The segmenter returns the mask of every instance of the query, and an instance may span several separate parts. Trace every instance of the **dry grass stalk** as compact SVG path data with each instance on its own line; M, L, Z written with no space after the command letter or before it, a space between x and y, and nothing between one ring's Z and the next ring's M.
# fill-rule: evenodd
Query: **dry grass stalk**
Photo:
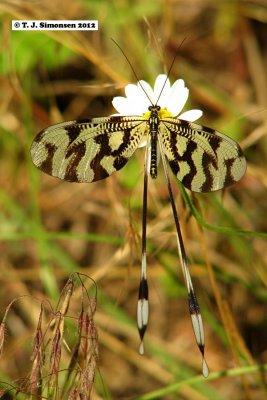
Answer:
M31 373L30 374L28 388L29 394L37 396L34 398L38 398L41 396L42 380L43 353L43 334L42 330L43 312L43 305L41 302L41 307L36 332L34 340L33 350L32 363Z
M90 399L98 358L98 339L97 330L93 320L96 307L96 298L90 298L84 282L87 277L78 275L73 274L63 289L55 311L45 306L45 302L41 302L39 317L33 342L31 370L27 377L20 379L16 386L8 389L9 393L13 389L17 393L24 394L29 399L35 399L48 398L52 400L67 399ZM5 322L13 301L7 308L4 318L0 326L0 348L2 350L5 336ZM69 321L77 320L77 324L68 325L68 330L64 328ZM0 396L7 392L7 388L1 388ZM70 336L78 337L75 344ZM72 329L72 335L66 335ZM67 314L70 308L72 315ZM76 291L73 290L77 283Z

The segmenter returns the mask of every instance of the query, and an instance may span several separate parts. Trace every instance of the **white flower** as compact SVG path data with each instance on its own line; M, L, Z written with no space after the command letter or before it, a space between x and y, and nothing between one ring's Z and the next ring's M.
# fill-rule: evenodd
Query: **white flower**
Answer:
M188 98L189 91L182 79L176 80L171 87L169 80L165 74L160 74L156 79L153 90L147 82L142 80L135 84L130 84L126 85L125 90L126 97L119 96L114 98L112 102L114 107L120 115L129 116L139 116L148 112L148 106L158 104L164 113L164 116L173 117L177 117L184 120L192 122L196 120L202 116L202 111L197 109L193 109L180 114Z

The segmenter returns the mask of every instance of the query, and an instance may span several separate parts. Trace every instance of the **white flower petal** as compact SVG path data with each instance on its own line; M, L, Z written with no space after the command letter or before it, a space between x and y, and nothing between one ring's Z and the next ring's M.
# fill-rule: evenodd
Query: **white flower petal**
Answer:
M131 97L135 97L140 95L139 90L137 85L133 84L127 84L125 87L125 93L127 98L130 99Z
M181 90L182 92L185 88L185 84L183 80L181 79L177 79L171 87L170 92L170 96L173 97L179 97Z
M170 82L166 74L160 74L156 79L154 86L154 104L156 101L158 105L162 107L165 107L166 103L166 99L168 99L170 94L169 92L170 90Z
M181 119L186 120L186 121L193 122L200 118L203 114L203 112L201 110L197 109L194 109L187 111L183 113L178 116L180 120Z
M113 107L115 108L117 112L121 114L125 114L125 108L127 107L128 103L127 99L125 97L119 96L117 96L113 98L112 103Z
M136 84L130 84L125 87L125 93L126 97L115 97L112 102L113 105L120 115L141 115L147 112L150 105L158 104L161 108L166 108L172 115L188 121L194 121L202 116L202 110L190 110L179 115L185 104L188 98L189 91L182 79L178 80L171 86L166 74L160 74L156 79L153 90L147 82L142 80Z
M118 112L119 114L128 116L139 115L134 105L136 104L134 103L129 101L127 98L118 96L119 97L115 97L112 101L112 103L114 107Z
M145 94L140 86L141 85L136 85L130 84L125 87L125 92L128 101L131 106L132 111L134 111L135 115L141 115L145 112L147 111L148 107L150 104L149 100L145 95Z
M139 101L145 96L143 91L139 84L135 85L136 84L127 84L125 88L125 93L128 100L130 101L134 100L134 101L138 99Z
M154 104L155 100L154 97L154 93L150 85L145 81L142 80L138 82L138 87L139 85L141 92L142 90L143 95L146 100L148 105ZM142 89L141 87L142 84ZM146 110L147 112L147 109Z
M166 108L175 116L176 116L180 113L184 106L187 100L189 95L189 91L188 88L184 87L184 83L183 80L179 80L175 82L170 91L170 94L168 99L166 103Z

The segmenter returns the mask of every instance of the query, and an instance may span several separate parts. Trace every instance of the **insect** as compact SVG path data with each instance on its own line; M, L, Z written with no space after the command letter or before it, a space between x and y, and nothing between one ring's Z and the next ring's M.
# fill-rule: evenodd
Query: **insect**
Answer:
M209 372L204 353L205 349L203 325L200 310L191 279L178 216L168 172L168 164L175 176L188 189L195 192L209 192L224 188L240 180L246 171L246 162L241 149L235 141L225 135L209 128L191 122L202 115L201 110L191 110L180 114L188 96L188 90L180 78L171 86L167 75L158 75L153 89L144 81L140 81L135 85L127 85L125 89L126 97L115 97L112 102L119 114L107 117L65 122L51 126L41 131L34 140L31 149L31 156L34 164L40 169L50 175L72 182L92 182L106 178L123 167L138 148L145 145L142 227L142 242L141 273L137 311L137 321L141 342L139 352L144 353L143 339L147 327L149 310L146 251L147 196L149 175L152 179L157 179L158 163L161 158L176 227L178 252L188 294L188 301L192 324L197 344L202 356L202 372L206 378Z

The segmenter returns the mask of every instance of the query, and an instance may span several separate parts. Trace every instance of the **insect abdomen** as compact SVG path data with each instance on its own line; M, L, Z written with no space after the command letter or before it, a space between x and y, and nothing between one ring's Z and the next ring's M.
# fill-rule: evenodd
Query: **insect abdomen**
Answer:
M150 157L151 155L150 164L150 174L151 178L155 179L157 176L157 137L160 120L159 121L159 116L158 111L159 113L160 107L156 105L154 106L150 106L149 109L152 112L148 121L150 130L151 143L151 152Z
M153 132L152 130L151 135L151 155L150 168L150 172L151 178L156 179L157 175L157 132Z

